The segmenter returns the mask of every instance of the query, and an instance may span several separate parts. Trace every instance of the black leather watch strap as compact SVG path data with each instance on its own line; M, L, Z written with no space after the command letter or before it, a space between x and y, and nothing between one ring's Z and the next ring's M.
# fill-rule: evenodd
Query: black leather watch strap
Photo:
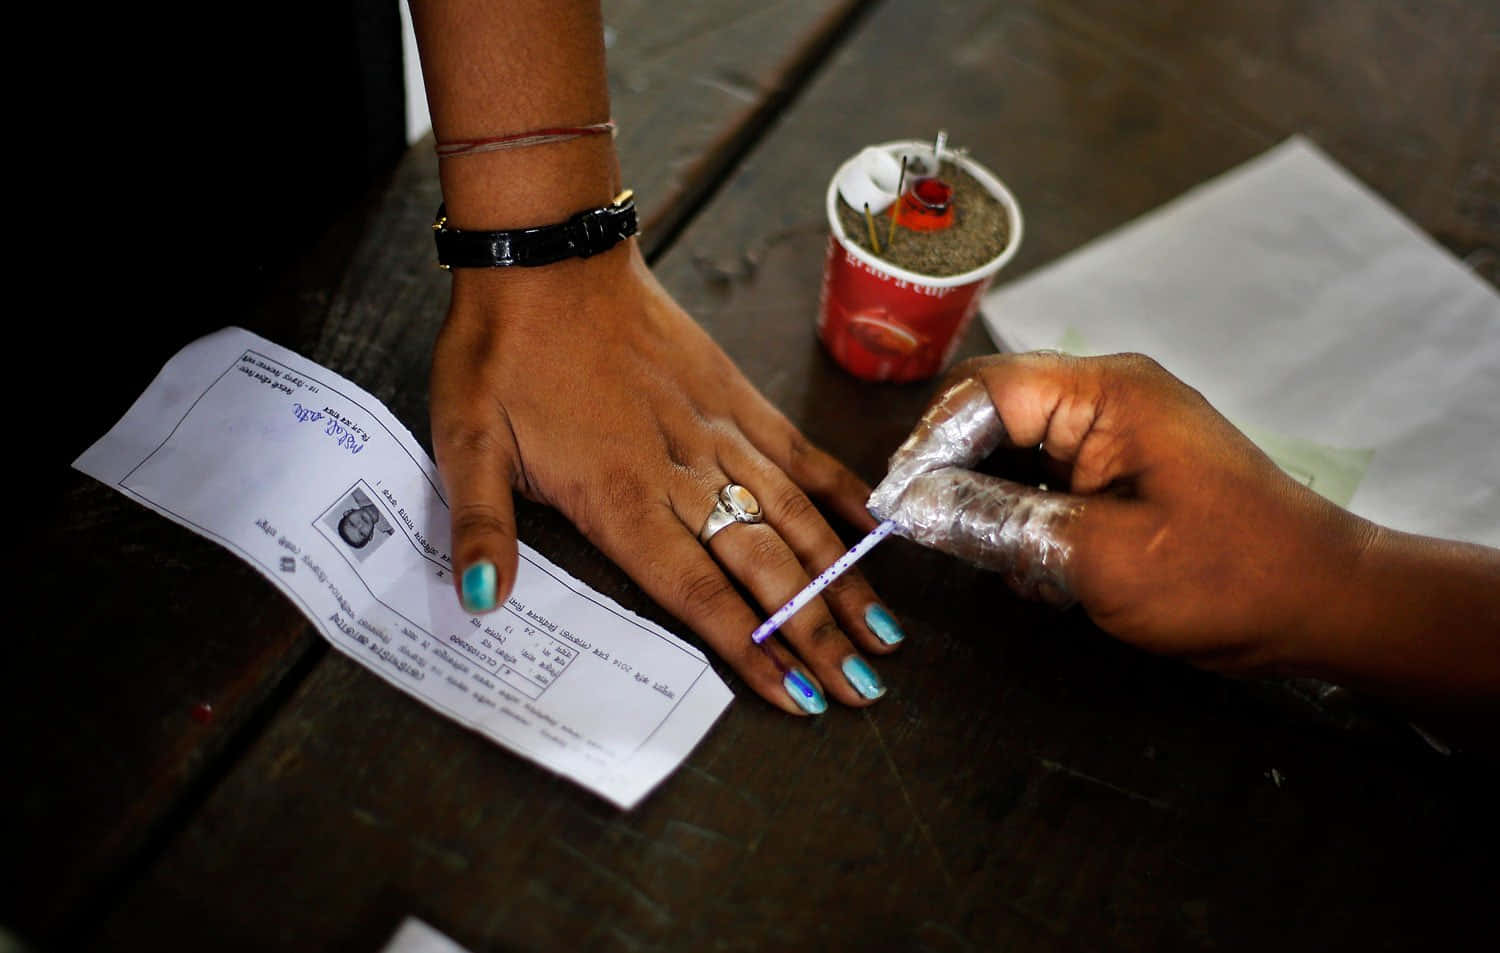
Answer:
M443 268L532 267L546 265L574 257L585 258L608 250L636 233L638 225L633 193L626 189L609 205L577 213L562 223L529 228L494 231L463 231L448 225L444 206L440 206L433 226L439 261Z

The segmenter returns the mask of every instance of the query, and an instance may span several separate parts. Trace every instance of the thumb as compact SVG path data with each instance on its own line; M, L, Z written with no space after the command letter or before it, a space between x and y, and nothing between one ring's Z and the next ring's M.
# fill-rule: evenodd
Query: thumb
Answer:
M1074 549L1086 528L1085 521L1108 520L1108 511L1121 505L1120 501L1055 493L956 467L942 467L916 475L884 516L897 524L900 535L1004 575L1009 585L1021 596L1060 605L1071 604L1077 595L1075 572L1079 562Z
M466 612L483 613L499 607L514 586L518 563L515 515L511 488L516 456L509 429L498 414L478 425L434 425L434 448L442 481L447 489L452 524L452 558L459 601Z

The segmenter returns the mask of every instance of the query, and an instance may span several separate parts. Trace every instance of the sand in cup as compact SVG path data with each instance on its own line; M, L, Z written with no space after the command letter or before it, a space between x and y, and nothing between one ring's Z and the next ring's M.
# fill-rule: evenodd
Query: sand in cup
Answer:
M820 340L839 364L859 378L875 381L914 381L934 376L948 363L995 274L1013 257L1022 236L1022 214L1013 196L995 175L966 156L943 153L944 164L956 164L999 202L1005 213L1008 235L1002 251L975 268L941 278L896 266L850 239L841 220L839 182L848 179L862 156L852 157L836 172L828 187L826 203L831 232L822 287L818 328ZM895 141L870 148L888 154L897 165L902 155L932 165L933 144L916 141Z

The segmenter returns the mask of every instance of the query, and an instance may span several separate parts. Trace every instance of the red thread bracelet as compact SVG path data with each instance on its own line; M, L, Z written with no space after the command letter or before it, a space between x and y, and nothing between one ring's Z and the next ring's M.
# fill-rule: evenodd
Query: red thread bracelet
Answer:
M617 127L613 120L582 126L547 128L500 136L465 140L438 142L435 147L437 155L441 159L561 142L608 133L613 137Z

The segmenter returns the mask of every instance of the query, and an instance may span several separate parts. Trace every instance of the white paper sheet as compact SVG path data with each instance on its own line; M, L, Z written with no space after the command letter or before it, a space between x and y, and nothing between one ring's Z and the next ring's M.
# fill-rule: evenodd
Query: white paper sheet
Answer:
M421 920L408 916L380 953L469 953L469 951Z
M1085 353L1144 351L1201 392L1292 473L1357 513L1398 529L1500 546L1500 295L1306 140L1297 137L1084 248L987 296L982 308L996 342L1012 349L1056 348Z
M449 518L434 465L408 431L372 396L327 369L241 329L229 328L195 342L174 356L122 420L74 463L77 468L227 548L259 570L293 600L337 648L395 686L510 749L628 809L677 767L733 697L701 652L583 585L522 543L515 594L498 611L473 619L459 608L451 580Z

